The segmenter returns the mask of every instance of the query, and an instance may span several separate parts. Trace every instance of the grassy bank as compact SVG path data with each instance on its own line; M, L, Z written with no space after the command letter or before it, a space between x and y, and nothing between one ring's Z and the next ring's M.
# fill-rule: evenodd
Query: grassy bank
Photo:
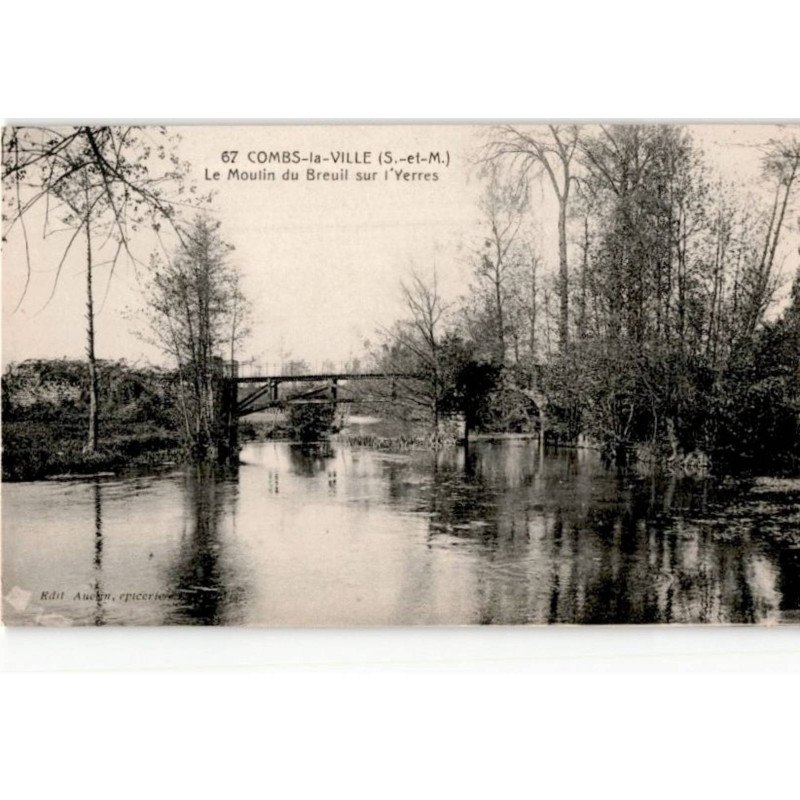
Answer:
M66 474L91 474L110 471L117 472L137 466L152 466L177 458L181 447L179 438L165 431L148 431L146 427L131 430L127 433L106 436L95 452L86 452L84 438L69 438L51 427L20 423L5 423L3 429L2 481L16 481L33 480Z
M169 382L160 370L132 367L122 362L100 362L101 425L98 447L94 452L85 452L88 424L88 398L86 394L86 366L84 362L68 360L24 361L8 368L2 379L2 480L7 481L34 480L62 474L88 474L110 471L117 472L136 466L150 466L179 457L181 444Z

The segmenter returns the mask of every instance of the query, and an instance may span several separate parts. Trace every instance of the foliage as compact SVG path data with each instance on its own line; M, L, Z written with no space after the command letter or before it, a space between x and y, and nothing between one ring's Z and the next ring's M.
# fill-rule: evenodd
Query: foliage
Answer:
M157 232L167 222L180 237L177 208L187 203L185 177L188 167L179 161L174 151L176 139L162 127L146 131L136 126L85 126L70 128L51 128L28 126L10 126L2 132L2 164L4 240L15 227L19 228L25 247L26 281L15 311L23 304L32 276L27 220L40 205L44 211L42 234L45 238L60 231L69 233L60 258L50 271L54 274L49 303L54 297L66 260L82 232L85 238L87 386L89 392L87 450L97 449L99 433L99 394L95 348L95 270L99 267L97 251L110 244L113 252L106 262L109 284L122 252L136 262L131 246L131 236L145 224ZM57 218L61 228L53 229L51 217Z
M797 467L800 462L800 271L794 285L793 302L781 319L773 324L767 324L759 333L753 346L737 353L710 405L709 416L714 425L716 457L725 463L763 467L780 465Z
M2 379L3 429L3 450L2 467L4 480L28 480L66 472L91 472L121 468L162 456L165 451L171 451L172 458L179 443L176 399L171 376L160 370L131 366L123 362L98 361L98 375L104 403L105 431L103 444L93 453L84 450L87 423L88 395L85 362L70 360L39 360L10 365Z
M443 406L444 411L463 415L468 430L479 430L492 429L496 414L496 405L493 401L493 394L498 388L500 377L500 369L495 365L470 359L461 362L454 371L452 382L448 389Z
M497 127L489 138L479 162L486 182L472 255L473 283L457 308L444 304L434 278L426 282L416 272L404 290L408 316L387 331L387 343L375 359L380 369L418 373L420 381L397 399L407 407L421 406L433 422L443 414L464 414L475 428L515 431L547 428L548 439L571 443L586 435L619 462L643 449L660 460L679 464L693 453L704 463L709 456L722 465L797 462L799 393L797 328L800 289L796 282L791 306L779 321L767 321L781 280L779 246L793 212L800 167L800 142L787 138L764 145L762 198L717 178L687 129L672 125L615 125L560 128ZM537 230L528 201L532 181L543 181L558 202L558 265L545 272Z
M143 311L149 325L143 337L158 346L171 360L177 370L181 426L187 447L200 461L215 454L215 444L222 440L218 427L226 422L220 418L219 378L223 370L222 359L227 354L233 360L237 346L248 333L249 306L240 288L239 273L228 259L233 248L221 238L218 224L201 215L197 217L183 244L171 260L153 256L145 292L146 307Z
M289 406L288 421L292 437L300 442L313 442L322 440L331 433L335 416L335 405L326 403L298 403Z

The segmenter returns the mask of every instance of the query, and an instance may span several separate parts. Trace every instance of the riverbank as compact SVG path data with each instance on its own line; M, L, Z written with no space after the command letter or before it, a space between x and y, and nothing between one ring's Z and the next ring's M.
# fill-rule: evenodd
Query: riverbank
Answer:
M153 468L179 459L181 443L178 435L164 430L154 430L149 426L138 426L124 433L118 432L102 437L97 449L91 453L85 450L85 439L65 436L60 429L5 421L3 427L2 480L6 482L38 480L65 475L88 475L104 472L116 473L137 468Z
M88 399L86 391L86 364L79 360L33 360L11 365L2 377L2 481L30 481L66 474L88 475L103 472L118 472L132 468L148 468L180 459L181 443L169 380L163 371L152 368L134 367L122 362L101 361L98 366L101 396L98 445L92 452L85 449L88 432Z

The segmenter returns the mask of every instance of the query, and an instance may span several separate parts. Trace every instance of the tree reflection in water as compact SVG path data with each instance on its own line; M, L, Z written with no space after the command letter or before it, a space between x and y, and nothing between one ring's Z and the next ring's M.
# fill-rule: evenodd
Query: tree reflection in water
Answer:
M419 501L416 508L429 514L429 545L463 552L475 559L481 623L690 623L707 622L740 623L778 619L783 606L798 607L798 558L768 534L764 524L775 509L749 506L738 515L729 513L746 491L744 486L718 487L709 479L640 476L606 469L591 455L573 451L550 453L544 460L530 458L530 448L484 444L467 455L456 451L434 455L429 468L433 480L421 489L402 479L402 466L388 473L394 497L413 492Z
M313 477L327 470L329 479L335 475L335 470L328 470L328 466L335 458L335 452L330 442L322 441L318 442L288 445L288 449L292 475L303 477Z
M94 584L95 602L94 625L100 626L105 624L105 612L103 602L103 594L101 578L102 574L103 544L102 491L101 479L96 477L93 481L94 535L94 558L93 563L95 580Z
M235 469L223 469L210 464L201 464L186 468L184 483L186 510L185 525L176 560L169 568L168 585L178 598L168 624L235 625L237 611L245 600L245 592L233 563L233 558L223 533L223 523L234 525L238 474Z
M206 465L142 477L15 484L3 488L4 523L18 519L21 528L3 539L3 582L34 592L53 591L42 618L79 624L368 624L759 622L800 620L800 480L763 477L749 481L644 476L606 468L589 452L549 451L542 458L535 443L477 441L465 450L386 452L340 446L305 447L276 442L248 446L241 471L221 471ZM14 623L35 621L34 611L18 614Z

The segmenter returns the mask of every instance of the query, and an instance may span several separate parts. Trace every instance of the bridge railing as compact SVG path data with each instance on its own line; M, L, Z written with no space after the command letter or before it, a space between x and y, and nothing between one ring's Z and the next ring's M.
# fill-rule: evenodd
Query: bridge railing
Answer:
M367 372L372 371L369 365L357 359L346 361L321 360L317 361L295 360L273 361L252 360L242 361L226 361L223 373L226 377L245 378L268 375L278 375L282 376L316 374L335 374Z

